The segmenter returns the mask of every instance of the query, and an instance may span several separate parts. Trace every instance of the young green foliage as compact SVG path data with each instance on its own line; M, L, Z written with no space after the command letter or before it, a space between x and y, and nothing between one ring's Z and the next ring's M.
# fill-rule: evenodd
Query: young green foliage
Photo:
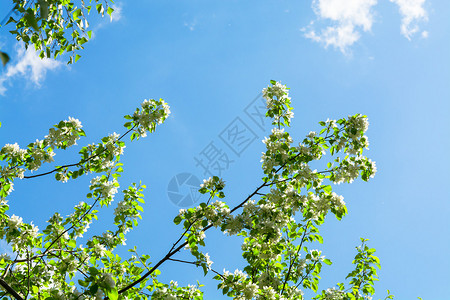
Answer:
M150 134L170 115L169 106L162 100L145 100L133 115L126 115L125 133L121 135L114 133L102 138L100 142L82 147L79 162L59 166L52 170L32 175L27 172L39 170L44 163L53 161L56 150L66 150L85 135L80 122L74 118L59 123L49 130L48 135L22 149L16 144L7 144L0 151L0 183L1 187L0 218L0 237L11 245L16 257L0 256L0 265L4 273L0 284L8 297L38 299L203 299L200 283L181 287L175 282L163 283L158 280L160 266L168 261L200 267L205 276L213 275L222 293L235 299L304 299L304 290L312 290L318 299L370 299L374 293L374 282L377 278L376 267L380 266L374 249L368 247L364 238L353 262L356 268L347 276L349 288L342 283L337 284L337 288L319 289L322 268L332 263L317 246L324 242L319 229L330 212L340 221L348 212L343 197L333 192L333 184L350 183L360 177L366 182L377 173L375 163L363 155L368 146L368 138L364 135L368 128L367 116L358 114L337 120L328 120L319 123L322 128L319 133L311 132L299 143L295 143L286 130L293 115L287 87L273 80L262 92L267 102L267 117L272 118L273 131L264 141L266 148L261 161L264 174L259 186L237 202L225 202L225 182L216 176L206 179L199 188L200 193L209 195L208 201L187 209L182 209L173 221L182 228L168 252L160 260L150 261L150 255L138 255L136 247L130 249L132 256L126 260L115 253L117 246L125 244L127 232L135 228L141 216L144 184L133 184L123 190L121 200L113 204L120 188L119 179L123 168L120 159L125 147L124 137L129 134L132 141ZM57 181L75 180L82 175L97 174L91 180L86 199L75 206L71 215L65 217L56 212L49 220L47 227L41 231L34 225L23 222L21 217L7 214L9 206L7 200L16 179L26 180L54 173ZM242 243L243 268L234 272L214 270L212 258L203 250L207 243L206 232L212 229L219 230L229 236L240 236ZM89 235L88 230L91 223L98 219L98 210L115 204L112 226L99 235ZM324 161L322 170L312 170L309 165L315 161ZM191 260L182 259L176 255L187 249L192 256ZM82 16L83 10L74 10L73 15L78 21ZM78 242L81 237L87 240L84 247ZM34 22L28 16L30 27ZM392 299L390 292L385 299Z
M70 53L68 63L70 64L79 60L80 56L77 52L84 48L84 44L91 38L92 32L88 30L89 26L87 17L92 10L103 16L105 11L111 17L114 10L111 6L114 1L110 0L69 1L67 0L33 0L29 1L21 0L13 0L13 8L8 15L8 20L5 25L10 23L15 24L15 29L10 31L14 35L18 41L23 41L27 49L31 44L38 51L41 58L54 58L65 53ZM4 64L7 62L3 58L8 56L0 55Z

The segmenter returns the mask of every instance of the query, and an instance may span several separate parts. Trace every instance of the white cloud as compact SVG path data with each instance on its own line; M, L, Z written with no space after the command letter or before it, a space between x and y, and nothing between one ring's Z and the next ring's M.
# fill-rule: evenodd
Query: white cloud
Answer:
M377 4L377 0L314 0L312 4L313 9L320 22L326 21L332 24L317 32L314 28L316 22L311 22L310 26L301 30L305 32L305 37L309 38L315 41L324 44L326 48L331 45L344 53L348 53L348 47L354 44L360 37L360 30L366 31L370 31L373 23L373 16L372 7Z
M305 37L322 44L326 47L332 46L345 54L349 52L349 47L359 40L362 32L367 32L371 30L374 20L374 13L373 9L377 4L377 0L313 0L312 7L318 19L311 22L309 26L300 30L304 32ZM401 32L406 38L410 40L412 35L419 31L418 23L422 21L427 21L427 13L424 6L426 0L389 0L398 5L400 13L402 17ZM422 31L421 35L423 39L428 37L428 31Z
M48 70L54 70L61 66L61 62L51 59L46 58L42 59L38 56L38 52L37 52L30 46L26 51L24 48L17 46L16 51L17 63L10 62L7 66L6 70L0 75L0 95L4 95L6 91L5 83L14 78L21 76L35 84L35 86L40 87L41 83L44 79Z
M104 15L103 16L106 18L99 22L93 27L90 40L96 39L96 35L98 31L106 26L111 23L117 22L123 18L124 17L123 12L123 6L120 2L120 4L114 4L110 7L114 10L111 15L109 19L109 22L108 19L109 15L107 15L105 11Z
M121 4L114 4L112 7L114 10L112 14L111 15L111 22L115 22L120 20L121 18L122 20L123 13L122 15L123 8Z
M189 28L190 31L194 31L196 27L197 23L197 20L195 19L191 22L189 22L185 21L184 24L185 27Z
M427 21L427 13L423 7L426 0L389 0L399 6L399 10L402 17L401 32L409 41L412 35L419 31L419 26L416 24L421 21ZM424 34L427 35L427 33Z

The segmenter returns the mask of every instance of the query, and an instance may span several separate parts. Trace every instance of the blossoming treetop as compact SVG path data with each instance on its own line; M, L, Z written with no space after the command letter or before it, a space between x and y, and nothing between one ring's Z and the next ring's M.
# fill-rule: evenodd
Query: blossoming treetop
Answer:
M134 247L129 250L135 254L126 260L113 252L118 246L125 243L127 232L136 227L142 210L144 184L134 184L122 190L121 200L113 204L120 187L118 180L123 167L119 160L124 151L126 135L135 141L153 131L170 115L169 106L162 100L147 100L131 115L126 115L125 132L121 135L114 133L105 137L98 143L85 146L80 151L80 160L37 174L29 171L38 171L43 164L54 160L56 150L64 150L75 144L85 134L79 121L71 118L54 126L45 138L30 144L23 150L16 144L7 144L0 150L0 197L0 235L13 249L15 256L1 255L0 267L3 271L0 282L5 298L25 299L204 299L200 286L178 286L174 281L162 282L158 280L159 268L168 261L191 264L202 268L206 277L212 273L222 293L235 299L304 299L303 290L313 290L316 294L315 299L370 299L374 292L373 284L379 260L363 238L354 261L355 267L348 275L349 281L345 284L340 282L334 287L319 291L320 272L323 264L331 264L320 249L311 249L311 243L323 241L319 229L330 212L339 220L348 213L343 198L332 191L332 184L349 183L360 177L367 182L376 172L375 163L362 154L369 144L365 133L368 127L367 117L359 114L345 118L320 122L321 132L311 132L297 145L286 130L293 116L288 87L272 80L270 85L262 91L267 103L267 117L272 119L273 131L264 141L266 148L261 160L264 174L260 184L237 203L225 202L225 181L215 176L204 180L198 191L209 196L207 201L189 209L182 209L173 221L182 228L168 252L158 260L150 263L148 255L138 255ZM7 200L16 179L29 180L54 173L56 180L64 182L85 175L97 174L91 181L86 199L74 207L73 213L65 217L57 213L50 217L46 229L40 230L32 223L24 223L21 217L6 214L9 207ZM207 241L206 233L210 230L219 230L227 234L242 236L242 255L245 260L243 268L234 272L214 270L211 256L202 250ZM114 228L108 228L100 235L88 234L89 225L97 218L98 208L114 205ZM310 162L326 159L323 170L311 170ZM192 260L182 260L176 255L187 250L192 254ZM79 242L83 236L86 247L81 246Z

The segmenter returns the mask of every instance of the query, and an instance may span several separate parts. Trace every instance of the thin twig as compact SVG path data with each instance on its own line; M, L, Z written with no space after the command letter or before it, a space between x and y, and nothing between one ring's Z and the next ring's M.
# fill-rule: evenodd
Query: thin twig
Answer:
M302 237L301 242L296 253L294 257L294 259L290 265L284 281L282 290L280 294L282 296L285 289L285 285L286 285L290 275L292 267L295 263L297 258L299 257L299 253L302 247L302 245L305 239L305 237L307 233L307 229L311 221L309 220L306 225L305 223L304 229L304 232Z
M79 166L79 165L87 162L103 153L106 149L105 147L101 152L94 155L92 155L84 160L80 161L81 162L69 164L58 167L50 171L34 175L25 176L22 178L26 179L29 179L44 176L61 170L65 168L71 168L69 167ZM134 126L117 139L117 141L119 141L136 127L136 125L134 125Z

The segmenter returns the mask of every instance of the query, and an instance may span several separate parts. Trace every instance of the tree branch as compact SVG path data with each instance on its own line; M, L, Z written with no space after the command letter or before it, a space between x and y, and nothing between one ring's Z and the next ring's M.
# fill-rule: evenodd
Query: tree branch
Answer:
M106 148L101 152L96 154L89 157L88 158L77 163L74 163L61 166L54 169L50 171L34 175L25 176L22 178L26 179L29 179L43 176L48 175L61 170L65 168L71 168L69 167L79 166L79 165L87 162L103 153L106 149ZM117 139L118 142L136 127L136 125L134 125L134 126Z
M185 247L189 242L185 242L178 246L177 248L173 249L176 244L180 239L172 246L171 250L147 272L143 276L119 290L119 295L127 291L141 282L146 278L152 274L158 267L166 261L171 259L171 257ZM244 200L239 204L230 210L230 214L240 208L254 196L258 194L259 190L263 188L272 184L270 183L264 182L251 194ZM274 172L277 173L286 166L289 161L294 160L299 157L302 153L298 153L283 164ZM214 226L213 225L211 224L202 229L204 232ZM326 139L335 135L325 136L325 140ZM103 299L108 300L108 296ZM341 128L338 130L340 131L343 129Z
M286 285L290 275L292 267L295 263L295 262L298 257L303 243L305 239L306 233L307 235L307 229L311 221L310 220L305 224L303 236L302 237L301 242L292 262L289 267L288 272L286 276L284 281L282 290L280 294L282 296L285 289L285 285Z
M0 285L10 294L17 300L23 300L25 299L21 297L7 282L0 278Z

